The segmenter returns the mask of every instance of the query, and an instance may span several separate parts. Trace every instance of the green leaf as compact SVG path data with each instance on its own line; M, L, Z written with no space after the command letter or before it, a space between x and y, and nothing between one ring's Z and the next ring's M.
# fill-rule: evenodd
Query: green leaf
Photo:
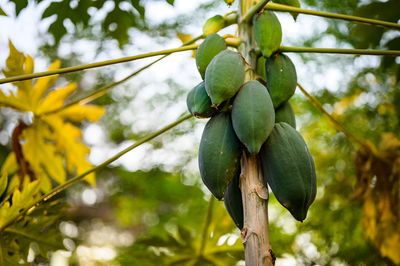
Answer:
M26 259L32 243L36 243L39 253L42 257L47 258L49 251L53 251L64 248L63 243L63 238L60 231L58 230L57 223L67 206L66 204L58 201L54 201L41 206L36 209L30 214L11 226L5 229L0 235L0 265L18 265L18 262L22 259Z
M166 0L167 3L171 5L174 5L174 1L176 0Z
M7 16L7 15L1 8L0 6L0 16Z
M273 0L273 2L285 5L287 5L299 8L301 7L299 0ZM293 15L294 20L296 20L298 15L298 13L291 12L292 17Z
M40 184L39 180L36 180L32 182L27 181L25 182L21 191L18 189L15 190L10 201L3 202L0 206L0 228L7 224L17 217L21 211L25 210L29 206L35 203L38 196L38 193L40 188Z
M11 0L11 3L12 1L15 5L15 9L17 17L19 14L22 10L22 9L26 8L28 4L28 0Z

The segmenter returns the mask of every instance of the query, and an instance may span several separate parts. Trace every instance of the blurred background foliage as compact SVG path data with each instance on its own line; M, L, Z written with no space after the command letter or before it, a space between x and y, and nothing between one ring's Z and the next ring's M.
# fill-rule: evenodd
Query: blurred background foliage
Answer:
M388 160L383 162L349 141L345 135L339 131L299 91L291 100L298 122L298 129L305 139L315 160L318 180L317 198L304 223L297 223L284 208L279 205L272 195L269 206L271 243L279 265L393 265L400 263L399 153L400 105L400 61L393 57L335 56L293 55L299 71L310 72L299 81L347 130ZM197 168L197 150L204 122L192 119L142 147L126 160L113 164L97 174L97 187L91 187L82 183L67 190L56 200L68 202L69 207L57 221L65 250L55 252L51 260L52 266L67 262L71 265L232 265L242 265L243 254L239 230L234 227L221 202L209 201L209 194L202 184ZM167 41L176 40L177 31L196 35L209 15L237 9L237 3L228 9L222 0L204 1L195 7L196 14L180 14L160 21L152 19L153 10L145 9L149 2L174 4L173 0L96 1L92 0L73 1L11 0L15 5L15 16L31 5L43 4L42 20L48 22L48 34L43 34L38 55L48 62L60 57L63 67L84 63L85 45L90 44L91 59L96 60L144 51L150 41L158 49L164 48ZM163 68L152 68L146 71L154 74L140 75L95 101L108 109L100 123L83 125L86 140L92 147L92 160L96 163L178 116L186 110L184 103L187 91L199 80L193 62L184 66L175 66L172 58L158 64L177 68L174 76L154 77L162 74ZM334 20L323 20L327 27L308 38L292 36L287 40L291 45L321 47L322 40L333 38L336 47L346 47L400 50L400 36L398 32L376 27ZM400 17L400 4L399 0L377 1L346 0L334 1L301 0L301 7L397 22ZM140 62L124 68L111 68L64 75L65 81L77 81L81 90L74 97L79 98L108 84L120 77L119 72L128 73L140 67ZM333 87L317 81L314 77L328 69L341 72L345 78ZM4 131L12 127L17 115L2 109L1 126ZM0 149L0 164L10 150L9 138L4 135ZM45 261L38 251L32 260L38 264ZM177 75L183 69L189 69L193 73L184 75L185 81ZM76 47L67 52L64 47ZM298 21L302 20L305 15L300 15Z

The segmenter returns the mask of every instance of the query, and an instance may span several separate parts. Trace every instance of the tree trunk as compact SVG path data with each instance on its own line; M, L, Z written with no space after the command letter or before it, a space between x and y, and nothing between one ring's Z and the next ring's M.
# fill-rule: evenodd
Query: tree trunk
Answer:
M240 180L240 185L242 194L244 214L244 226L241 234L245 252L245 260L247 266L269 266L274 265L275 259L269 242L268 219L268 190L264 183L263 174L261 169L259 160L257 155L249 155L247 151L243 151L243 155L241 161L242 170ZM248 64L248 68L246 72L246 81L254 79L255 75L253 71L256 67L255 43L252 26L243 23L239 25L239 36L241 40L240 51ZM256 3L252 0L241 0L239 3L239 19Z

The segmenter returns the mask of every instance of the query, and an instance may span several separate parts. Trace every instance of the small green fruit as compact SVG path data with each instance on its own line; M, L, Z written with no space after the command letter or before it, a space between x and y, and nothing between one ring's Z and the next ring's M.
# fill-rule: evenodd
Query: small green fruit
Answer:
M220 15L215 15L207 20L203 27L203 33L206 37L207 36L210 34L216 33L225 27L225 18Z
M279 49L281 43L282 37L282 31L280 23L278 19L275 14L271 11L264 11L259 14L254 16L253 21L254 29L254 33L256 41L262 52L265 57L269 57L275 52Z
M267 59L266 64L267 87L270 93L273 104L275 109L285 102L289 100L294 93L297 85L297 75L295 67L289 57L283 54L279 53L275 54Z
M243 228L243 224L244 220L243 215L243 207L241 191L239 187L239 183L240 175L237 175L231 182L228 186L225 193L224 197L224 201L225 207L227 210L232 219L236 225L240 230Z
M220 104L224 101L234 96L244 82L245 72L243 58L237 53L230 50L224 50L214 57L210 63L206 70L205 80L206 86L206 90L211 99L212 103L213 104L218 106Z
M188 109L192 115L193 114L196 118L207 118L212 116L219 112L217 109L210 106L212 105L211 100L208 96L205 89L205 85L204 81L203 81L195 87L188 93L186 101Z
M245 83L235 97L232 108L232 124L237 136L246 147L251 154L257 154L259 151L262 145L266 140L274 127L275 121L275 114L272 102L267 89L259 81L252 80Z
M266 75L265 63L266 61L265 57L261 56L259 57L258 58L256 64L256 74L258 75L265 81L267 80Z
M285 122L291 126L295 129L296 129L296 124L295 115L292 107L290 103L288 101L284 103L283 103L279 108L275 110L275 123L284 122Z
M225 40L220 36L217 34L211 34L206 37L206 38L200 45L197 50L196 55L196 65L199 72L203 80L205 78L205 74L206 70L207 67L213 58L220 52L226 49L227 47Z

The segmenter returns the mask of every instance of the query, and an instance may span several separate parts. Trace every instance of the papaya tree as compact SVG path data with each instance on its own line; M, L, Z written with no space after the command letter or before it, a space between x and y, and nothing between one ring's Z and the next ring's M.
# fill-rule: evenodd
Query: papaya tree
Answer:
M48 256L48 251L62 248L62 241L57 232L55 225L66 207L59 198L63 191L79 181L86 180L91 186L95 184L95 172L103 169L128 152L162 134L194 116L198 118L210 118L204 129L199 150L199 169L202 180L213 196L224 203L235 224L240 230L244 250L246 265L275 265L274 242L270 240L268 202L271 195L298 221L305 221L310 206L317 196L316 178L314 160L303 138L296 130L296 119L289 99L293 96L297 86L306 97L307 103L327 117L336 128L358 147L356 161L358 184L354 198L361 199L363 210L363 224L368 238L373 241L376 249L394 263L399 263L398 250L399 241L398 222L398 195L399 173L397 165L399 141L391 134L383 136L379 147L352 133L314 97L308 93L297 79L296 69L288 53L325 53L387 56L391 58L400 55L398 50L349 49L293 47L281 46L283 32L275 11L288 12L296 19L299 14L308 14L399 30L398 17L397 13L381 17L387 21L302 9L298 1L262 1L237 0L238 10L224 16L218 15L206 21L201 36L185 39L181 47L82 65L60 68L60 61L54 61L46 72L34 72L34 59L20 52L9 42L10 51L0 84L12 83L14 90L0 91L0 106L18 111L21 119L16 123L12 133L12 148L1 166L0 193L0 263L4 265L16 265L24 262L31 247L31 240L38 242L38 254L44 257ZM196 65L203 80L188 93L187 103L190 114L184 114L176 121L145 137L103 162L93 167L87 159L89 149L82 141L82 134L78 125L84 121L95 122L104 114L104 107L89 103L171 54L190 50L196 51ZM141 263L150 259L160 264L216 265L220 263L231 264L241 259L241 250L220 245L214 237L214 249L206 249L214 202L211 196L199 244L192 245L193 235L182 227L178 227L178 237L169 234L167 240L158 238L138 240L139 245L157 247L166 252L162 255L150 257L141 249L134 250L135 259L126 263ZM159 55L163 56L129 75L82 98L71 100L67 97L78 89L76 83L54 86L58 75L136 60ZM58 15L50 30L58 44L65 33L63 26L64 14L58 12L60 7L81 10L82 16L72 17L75 24L88 25L87 10L91 7L101 7L105 1L80 1L75 7L69 1L53 2L42 16ZM140 19L128 17L137 14L124 11L118 6L104 23L109 26L118 18L116 29L107 31L108 36L119 39L122 47L127 41L128 22L134 21L139 29L147 30L143 22L144 10L139 1L132 1L132 7L138 12ZM237 35L217 35L223 28L237 23ZM28 1L14 1L18 13L27 5ZM355 99L343 97L340 107ZM394 1L388 1L389 9L396 10ZM219 230L218 224L214 223L215 232ZM397 47L393 41L388 48Z

